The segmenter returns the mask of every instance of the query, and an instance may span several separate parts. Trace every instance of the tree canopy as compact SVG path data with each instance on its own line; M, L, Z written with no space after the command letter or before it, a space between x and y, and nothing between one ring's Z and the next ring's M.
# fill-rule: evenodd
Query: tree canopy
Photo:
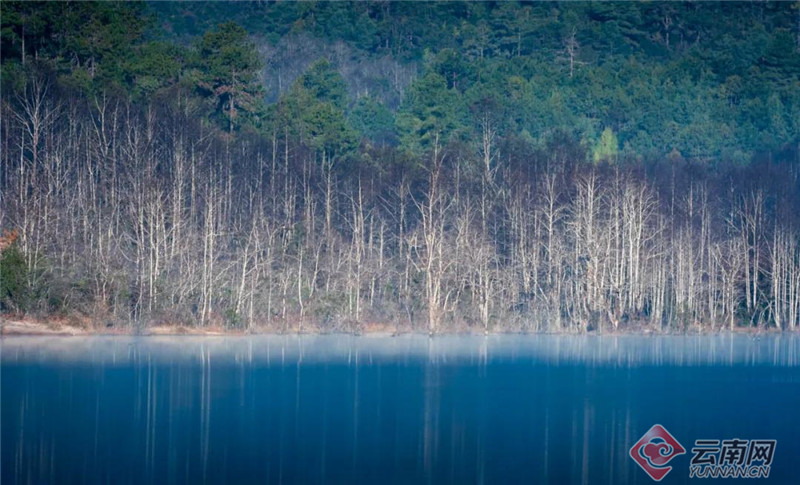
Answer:
M546 147L556 132L584 145L591 160L607 128L616 136L620 159L657 159L675 151L690 159L740 163L766 152L777 153L798 142L800 125L800 36L796 6L789 2L735 3L455 3L358 2L354 3L183 3L3 2L2 31L3 65L9 87L22 67L35 63L49 65L65 87L96 93L112 89L144 102L175 86L192 86L207 105L207 121L229 134L246 126L270 134L282 118L268 114L294 99L307 103L292 121L314 146L353 145L355 139L398 145L410 154L426 150L437 135L442 142L471 139L476 135L474 100L491 96L498 103L504 135L528 140L532 147ZM265 93L277 90L278 96L268 100Z

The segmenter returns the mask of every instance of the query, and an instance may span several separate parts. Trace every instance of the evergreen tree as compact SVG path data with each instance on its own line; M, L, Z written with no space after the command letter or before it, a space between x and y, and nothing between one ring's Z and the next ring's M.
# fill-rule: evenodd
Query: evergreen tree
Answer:
M603 131L599 140L595 146L592 155L593 159L595 163L602 161L614 161L619 153L619 143L617 137L611 128L606 127Z
M197 85L201 93L212 101L214 108L213 114L223 122L229 132L245 123L255 123L262 108L262 87L258 80L258 72L261 66L254 44L249 40L247 32L235 22L227 22L204 34L197 46Z
M448 88L445 79L440 75L434 72L430 72L413 83L397 115L397 124L402 146L409 152L418 155L431 148L437 138L442 144L462 127L463 111L460 97L456 91Z

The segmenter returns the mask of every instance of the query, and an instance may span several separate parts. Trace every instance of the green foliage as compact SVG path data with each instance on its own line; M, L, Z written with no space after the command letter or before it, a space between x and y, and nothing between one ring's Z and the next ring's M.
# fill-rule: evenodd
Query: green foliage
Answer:
M394 125L395 125L394 117L391 111L383 104L371 97L366 96L358 99L350 112L348 118L351 125L356 131L368 139L378 143L392 143L396 137Z
M242 328L245 326L242 317L232 308L226 308L223 312L225 323L228 328Z
M344 110L347 100L347 96L346 85L342 77L326 59L320 59L311 65L307 71L301 77L300 84L308 93L311 98L318 102L328 102L340 110Z
M273 111L273 123L286 124L292 132L321 154L329 158L343 155L353 150L357 144L357 133L352 129L344 111L346 96L345 84L340 74L324 59L313 64L306 73L295 82L290 90L281 100L278 109Z
M328 156L351 151L355 146L355 134L349 126L343 112L330 102L317 102L308 107L303 114L303 121L310 144L319 151L324 151Z
M619 153L619 143L617 138L612 129L607 127L603 131L600 138L594 147L592 154L593 161L596 163L602 161L614 161Z
M24 312L27 308L29 296L28 281L28 268L23 253L16 244L12 244L0 253L0 309L5 311Z
M426 67L428 72L438 74L441 78L445 80L447 88L463 92L471 85L474 79L474 74L472 65L455 49L443 49L435 55L428 58Z
M439 74L432 71L411 84L404 102L397 114L397 124L402 147L409 152L418 155L430 149L437 140L441 146L463 126L464 109L461 98L455 90L447 88L447 81Z
M586 142L592 152L604 126L614 126L620 157L658 158L674 151L694 159L743 159L764 151L776 151L797 141L800 130L800 56L796 10L791 3L533 3L458 3L368 2L232 3L12 2L3 2L0 33L5 91L18 89L34 59L54 74L62 86L91 95L109 91L130 96L137 102L153 102L178 85L191 85L207 105L206 117L227 133L245 127L297 132L317 149L347 151L358 138L384 143L399 141L408 154L424 152L438 136L442 143L454 136L464 139L475 134L474 102L492 96L502 105L503 136L526 137L541 147L556 131ZM313 63L289 90L281 93L280 105L264 108L260 76L262 65L252 38L281 57L290 70L264 73L286 79L309 61L302 42L337 45L323 54L338 61L336 67L324 59ZM398 72L422 72L410 85ZM358 100L347 97L358 91Z
M141 47L139 54L130 60L130 68L132 76L133 94L138 97L146 99L159 90L175 84L180 79L187 54L186 50L174 44L163 42L152 42Z
M263 88L258 82L257 76L261 65L254 44L249 41L247 32L235 22L225 22L205 34L197 45L197 85L203 95L210 99L213 105L213 114L230 133L243 124L254 124L262 108L261 92Z
M68 84L90 91L127 87L131 77L130 64L136 57L138 48L144 41L144 34L151 21L144 13L142 4L115 2L4 2L2 9L2 45L4 53L3 60L24 63L37 59L51 59L55 61L55 67Z

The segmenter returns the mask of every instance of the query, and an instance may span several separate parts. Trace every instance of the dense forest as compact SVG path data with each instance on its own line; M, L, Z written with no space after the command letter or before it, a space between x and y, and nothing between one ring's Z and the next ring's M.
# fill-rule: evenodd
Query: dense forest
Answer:
M610 331L645 328L660 331L712 330L745 327L796 329L800 323L800 2L644 2L640 3L378 2L95 2L2 2L0 161L0 310L5 313L66 317L102 326L173 324L284 331L363 331L388 325L401 331Z

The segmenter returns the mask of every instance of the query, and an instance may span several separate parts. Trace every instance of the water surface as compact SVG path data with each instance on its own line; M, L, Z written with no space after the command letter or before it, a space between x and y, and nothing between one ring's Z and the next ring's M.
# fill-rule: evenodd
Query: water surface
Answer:
M2 340L0 367L1 483L545 483L654 483L628 455L629 448L655 423L663 424L689 452L670 461L673 469L660 483L687 483L694 439L778 439L768 483L800 483L794 464L800 451L800 339L793 335L664 337L530 336L440 337L261 336L257 337L15 337Z

